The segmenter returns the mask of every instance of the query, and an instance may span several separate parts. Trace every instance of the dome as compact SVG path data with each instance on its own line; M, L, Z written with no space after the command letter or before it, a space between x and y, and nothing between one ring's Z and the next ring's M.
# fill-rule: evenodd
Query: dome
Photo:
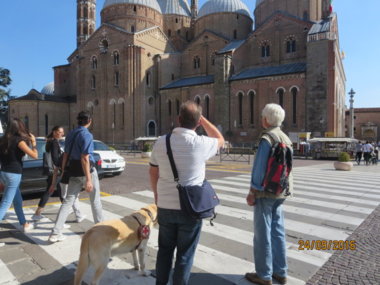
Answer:
M248 8L242 1L238 0L209 0L202 6L198 14L198 17L200 17L211 14L216 13L228 12L242 14L247 16L250 17L250 13Z
M256 7L260 4L266 0L256 0Z
M49 83L43 87L40 93L44 94L45 95L54 95L54 82L51 82Z
M190 8L188 2L185 0L158 0L158 2L161 8L162 14L171 14L187 16L191 16Z
M156 10L161 13L161 9L159 4L158 4L157 0L107 0L104 2L103 9L109 6L117 4L133 4L146 6Z

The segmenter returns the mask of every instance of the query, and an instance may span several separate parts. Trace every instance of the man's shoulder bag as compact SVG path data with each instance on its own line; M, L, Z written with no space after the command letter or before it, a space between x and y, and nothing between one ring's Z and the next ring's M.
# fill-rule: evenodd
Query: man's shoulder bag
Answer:
M179 182L178 171L177 171L172 152L170 142L171 132L166 137L166 142L167 152L172 170L174 178L174 180L177 184L181 209L184 213L196 219L201 219L208 218L212 217L210 224L213 225L212 221L216 217L215 208L220 202L218 197L210 183L206 179L201 186L182 186Z
M71 164L70 160L70 156L74 145L75 144L75 140L81 131L78 131L74 136L72 140L68 154L68 156L64 170L63 174L61 178L60 183L64 184L68 184L71 174L71 168L70 164Z

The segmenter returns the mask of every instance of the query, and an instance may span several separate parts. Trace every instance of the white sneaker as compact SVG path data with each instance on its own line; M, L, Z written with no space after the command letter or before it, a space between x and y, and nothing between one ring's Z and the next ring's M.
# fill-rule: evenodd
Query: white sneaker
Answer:
M67 238L64 235L60 234L51 234L48 240L49 240L49 242L53 243L65 240Z
M64 229L68 229L71 228L71 225L67 224L64 224L63 227Z
M86 215L82 215L81 217L77 218L76 222L79 223L80 223L88 216Z
M35 214L30 218L34 221L38 221L46 217L42 215L35 215Z
M27 224L23 225L23 229L22 227L23 232L28 232L33 229L34 229L34 224L30 223L25 223Z

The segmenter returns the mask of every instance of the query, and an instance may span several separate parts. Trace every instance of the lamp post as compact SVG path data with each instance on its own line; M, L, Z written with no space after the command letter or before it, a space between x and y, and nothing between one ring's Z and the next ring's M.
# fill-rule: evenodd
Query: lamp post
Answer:
M113 121L111 126L112 130L112 139L113 147L115 145L114 142L114 131L115 125Z
M350 138L354 138L354 111L353 104L354 100L353 98L356 93L352 88L348 94L350 95L350 101L349 99L350 105L350 125L349 134Z

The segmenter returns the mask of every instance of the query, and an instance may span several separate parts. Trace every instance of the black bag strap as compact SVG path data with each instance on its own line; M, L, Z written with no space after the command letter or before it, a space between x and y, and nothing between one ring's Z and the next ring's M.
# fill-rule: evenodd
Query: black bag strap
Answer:
M174 160L172 151L170 142L170 138L172 133L168 133L166 136L166 142L167 154L169 158L170 163L174 178L174 181L178 184L179 184L179 180L178 173Z

